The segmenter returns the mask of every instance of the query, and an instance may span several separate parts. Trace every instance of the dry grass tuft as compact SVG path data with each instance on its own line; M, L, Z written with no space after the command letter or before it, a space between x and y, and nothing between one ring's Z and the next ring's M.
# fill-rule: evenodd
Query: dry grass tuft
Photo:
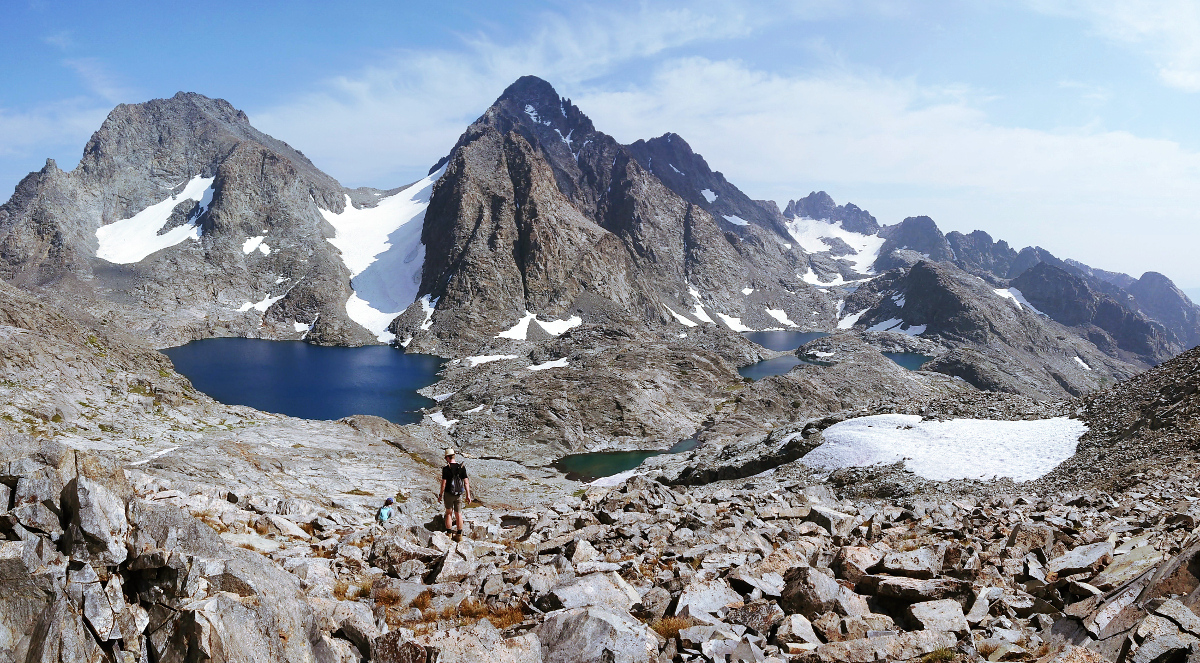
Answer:
M333 590L333 595L339 600L344 600L350 585L349 582L344 579L340 579L336 581Z
M652 629L665 638L669 639L678 637L680 630L696 625L696 621L688 617L679 617L672 616L660 618L650 624Z
M460 617L471 619L478 619L487 616L491 610L485 602L468 599L459 604L458 613Z
M947 663L956 660L957 656L955 652L948 648L941 648L925 655L919 660L923 663Z
M410 605L410 607L416 608L423 611L427 610L430 606L433 597L432 590L426 590L413 599Z
M520 607L516 606L501 607L497 606L492 609L490 613L485 618L492 623L495 628L502 630L520 623L525 620L525 616Z

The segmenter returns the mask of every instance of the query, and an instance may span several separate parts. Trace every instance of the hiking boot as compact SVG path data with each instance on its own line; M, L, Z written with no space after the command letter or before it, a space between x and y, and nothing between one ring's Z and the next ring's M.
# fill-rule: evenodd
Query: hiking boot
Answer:
M460 530L455 530L454 534L453 535L453 540L456 542L461 542L462 538L462 531Z

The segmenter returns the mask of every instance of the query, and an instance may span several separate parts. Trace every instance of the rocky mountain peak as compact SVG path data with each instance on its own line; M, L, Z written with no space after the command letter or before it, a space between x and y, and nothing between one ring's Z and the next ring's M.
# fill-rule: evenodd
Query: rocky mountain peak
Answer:
M954 259L954 253L945 237L932 219L926 215L905 218L901 223L883 228L879 231L879 235L886 238L874 266L878 273L891 269L912 264L919 260L949 261Z
M783 213L789 219L798 217L841 222L844 230L864 234L873 234L879 231L880 227L875 217L850 202L839 206L830 195L823 191L815 191L801 199L789 201Z

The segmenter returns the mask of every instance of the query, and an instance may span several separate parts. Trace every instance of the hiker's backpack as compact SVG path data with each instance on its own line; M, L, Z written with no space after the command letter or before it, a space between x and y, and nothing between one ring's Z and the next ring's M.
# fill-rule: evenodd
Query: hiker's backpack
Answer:
M379 508L376 514L376 521L380 524L386 523L390 518L392 514L392 508L386 505Z
M452 469L452 473L447 485L448 492L453 495L462 495L465 491L464 477L465 473L465 469L460 464Z

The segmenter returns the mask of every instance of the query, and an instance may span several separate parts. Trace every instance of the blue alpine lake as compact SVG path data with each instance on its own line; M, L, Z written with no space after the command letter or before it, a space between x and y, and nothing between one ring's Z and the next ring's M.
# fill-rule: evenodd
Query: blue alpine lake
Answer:
M399 424L417 423L421 418L420 409L432 405L434 401L415 392L434 383L445 360L431 355L409 354L389 346L341 347L318 346L296 341L277 341L235 338L214 338L194 341L182 346L162 350L173 362L178 372L187 377L198 390L225 404L249 406L260 410L308 419L333 420L355 414L375 415Z
M743 336L749 340L768 349L783 352L790 352L813 340L831 335L827 332L761 331L743 332ZM807 362L794 355L786 355L761 361L738 369L739 375L752 380L759 380L769 376L785 374L797 365Z
M829 336L830 332L762 331L755 331L751 332L743 332L743 336L753 342L769 349L777 351L793 351L805 344L818 338Z

